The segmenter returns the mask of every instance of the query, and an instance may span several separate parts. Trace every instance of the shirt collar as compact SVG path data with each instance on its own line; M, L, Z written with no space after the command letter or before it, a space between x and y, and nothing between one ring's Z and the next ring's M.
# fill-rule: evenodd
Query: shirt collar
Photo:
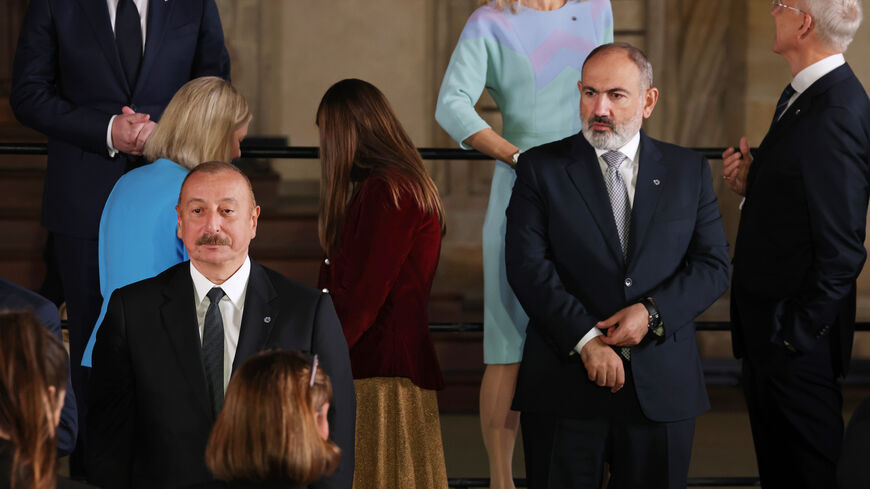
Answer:
M640 138L639 130L628 142L617 150L626 156L630 161L634 162L636 159ZM596 154L599 158L610 150L595 148Z
M842 53L838 53L825 58L805 68L798 73L791 82L791 86L795 89L797 93L801 93L806 90L819 79L845 63L845 59Z
M208 292L215 287L220 287L236 308L242 308L251 267L250 258L246 257L245 261L237 271L221 285L214 284L198 271L191 260L190 265L190 273L194 284L196 304L199 305L206 297Z

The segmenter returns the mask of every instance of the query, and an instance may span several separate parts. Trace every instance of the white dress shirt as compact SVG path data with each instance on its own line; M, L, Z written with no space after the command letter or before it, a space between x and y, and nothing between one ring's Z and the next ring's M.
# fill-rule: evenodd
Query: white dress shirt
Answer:
M638 132L623 146L616 150L627 156L618 169L618 171L626 185L630 205L633 207L634 198L639 167L639 146L640 136ZM584 346L592 339L603 334L600 329L593 327L587 333L578 343L573 349L579 354ZM599 166L604 179L608 178L607 173L608 164L601 156L609 151L609 150L595 148Z
M133 0L139 14L142 34L142 42L143 55L145 46L147 30L147 16L149 0ZM109 156L113 157L119 152L113 145L111 130L113 122L117 115L113 115L110 119L108 126L106 139ZM106 0L110 20L113 33L114 33L118 0Z
M206 295L213 287L220 287L225 293L218 306L220 311L224 329L224 390L226 390L232 371L232 366L238 344L246 294L250 273L251 266L249 257L246 258L242 266L228 279L221 285L213 284L195 268L191 261L190 266L190 272L194 287L194 295L198 327L201 342L203 333L205 316L211 301Z
M796 74L790 84L796 92L790 98L786 107L779 116L781 118L796 99L814 83L819 79L845 63L845 59L842 52L825 58L805 68Z

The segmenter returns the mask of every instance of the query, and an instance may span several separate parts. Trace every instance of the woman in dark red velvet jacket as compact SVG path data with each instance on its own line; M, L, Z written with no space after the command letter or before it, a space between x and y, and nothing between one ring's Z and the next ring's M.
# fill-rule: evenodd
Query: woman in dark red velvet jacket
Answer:
M372 84L351 78L337 83L325 93L317 113L322 171L319 223L319 239L327 255L321 267L319 286L330 293L348 341L357 397L354 489L379 488L447 488L435 390L444 385L428 328L428 300L438 260L445 220L438 192L414 146L382 93Z

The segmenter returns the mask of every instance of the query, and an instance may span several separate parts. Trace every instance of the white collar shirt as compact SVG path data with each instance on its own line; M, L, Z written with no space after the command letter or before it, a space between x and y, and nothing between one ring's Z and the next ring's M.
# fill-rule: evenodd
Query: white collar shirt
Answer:
M147 29L147 15L149 3L149 0L133 0L138 12L139 12L143 43L142 48L144 53ZM114 33L118 0L106 0L108 9L109 17L113 33Z
M845 64L845 59L842 53L838 53L827 57L805 68L796 74L790 84L796 93L791 96L787 106L780 116L785 113L795 100L815 82L835 69Z
M190 263L190 272L194 287L194 296L198 328L201 342L203 333L205 316L211 301L206 295L213 287L220 287L225 293L218 306L220 311L224 329L224 390L226 390L232 371L232 365L237 349L245 300L251 267L250 258L247 256L241 267L228 279L220 285L213 284Z

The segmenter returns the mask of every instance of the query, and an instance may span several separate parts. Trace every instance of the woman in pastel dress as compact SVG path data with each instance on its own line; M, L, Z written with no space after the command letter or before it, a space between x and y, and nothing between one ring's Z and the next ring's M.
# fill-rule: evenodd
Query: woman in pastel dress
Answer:
M507 283L504 262L505 213L515 178L514 167L520 151L574 134L580 130L578 82L583 61L592 48L613 41L613 18L609 0L568 1L564 0L494 0L477 9L466 23L444 76L436 108L436 121L465 149L473 148L497 159L483 230L484 300L484 361L487 365L480 392L481 427L489 458L492 488L513 488L511 462L519 414L510 410L528 318ZM503 132L500 136L476 113L474 106L485 88L498 105L503 119Z

